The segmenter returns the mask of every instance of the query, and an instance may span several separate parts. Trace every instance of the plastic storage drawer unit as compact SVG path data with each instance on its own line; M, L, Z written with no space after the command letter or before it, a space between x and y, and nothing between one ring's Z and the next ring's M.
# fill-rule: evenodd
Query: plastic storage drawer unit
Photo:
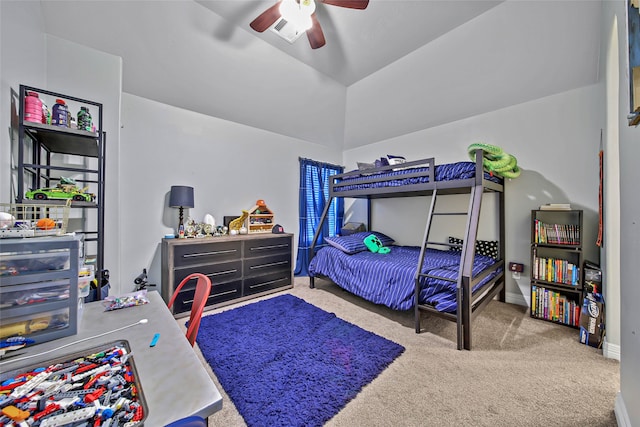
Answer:
M78 311L78 294L79 240L71 236L55 237L8 239L0 239L0 315L2 322L0 329L0 340L15 336L23 336L34 340L37 344L77 333Z

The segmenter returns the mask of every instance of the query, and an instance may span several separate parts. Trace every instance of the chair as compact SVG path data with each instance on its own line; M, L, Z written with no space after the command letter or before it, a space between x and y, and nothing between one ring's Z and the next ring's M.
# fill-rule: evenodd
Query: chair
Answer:
M197 336L202 314L211 290L212 285L209 277L201 273L192 273L183 279L176 288L173 295L168 303L168 307L171 308L183 286L192 279L197 279L197 282L192 304L189 323L187 329L186 336L191 345L193 346Z

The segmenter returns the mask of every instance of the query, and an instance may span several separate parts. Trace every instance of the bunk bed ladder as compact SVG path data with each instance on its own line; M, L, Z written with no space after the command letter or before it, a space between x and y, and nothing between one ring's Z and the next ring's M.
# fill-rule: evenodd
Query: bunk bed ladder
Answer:
M472 275L472 268L482 195L482 187L475 186L471 188L468 210L464 212L436 212L437 188L433 190L424 235L422 242L418 265L415 276L414 309L416 334L421 331L419 296L421 287L420 278L435 278L457 283L457 293L456 297L458 310L457 321L457 349L470 349L471 343L470 327L471 313L471 294L470 283ZM429 245L445 245L441 242L430 241L429 236L434 215L442 216L451 215L465 215L467 219L464 235L464 242L461 246L461 254L458 278L454 279L422 273L423 266L426 250ZM470 247L467 242L472 242Z
M421 328L420 322L419 294L421 287L420 282L420 278L435 278L452 282L456 281L449 278L422 273L423 265L426 251L428 246L432 245L445 246L442 242L429 241L429 236L431 229L432 221L434 216L461 215L467 215L467 212L436 212L435 210L437 198L437 188L435 188L432 194L423 238L421 248L418 265L416 270L415 279L415 291L414 295L415 301L414 305L415 309L415 327L416 333L419 333Z
M471 326L472 304L472 290L473 268L475 253L475 249L483 192L482 186L474 186L471 189L466 227L457 284L457 309L458 311L457 322L458 349L462 349L471 350Z

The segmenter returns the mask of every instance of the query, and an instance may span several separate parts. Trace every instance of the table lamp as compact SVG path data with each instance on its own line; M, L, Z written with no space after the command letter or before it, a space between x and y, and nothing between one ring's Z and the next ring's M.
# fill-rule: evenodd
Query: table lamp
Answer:
M172 186L170 192L169 207L179 207L179 218L178 233L179 237L184 237L183 210L183 208L194 208L194 191L193 187L185 186Z

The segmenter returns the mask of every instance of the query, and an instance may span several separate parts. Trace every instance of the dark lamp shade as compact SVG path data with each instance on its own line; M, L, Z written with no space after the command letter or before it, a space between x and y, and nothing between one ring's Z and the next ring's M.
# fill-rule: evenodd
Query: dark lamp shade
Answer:
M171 186L169 205L171 207L177 207L194 208L194 191L193 187L185 186Z

